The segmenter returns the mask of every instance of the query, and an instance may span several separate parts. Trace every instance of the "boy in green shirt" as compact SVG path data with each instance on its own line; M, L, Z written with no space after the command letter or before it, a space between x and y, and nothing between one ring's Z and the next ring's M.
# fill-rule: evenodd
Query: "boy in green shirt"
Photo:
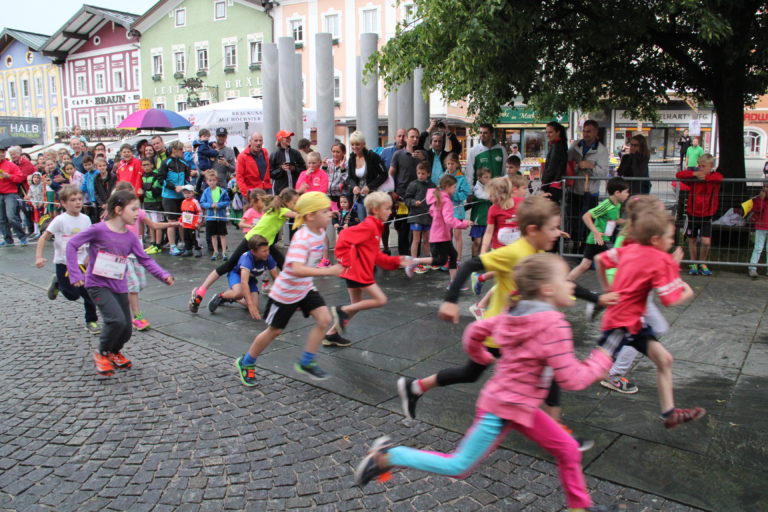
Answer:
M162 212L162 184L158 178L158 171L155 169L153 159L149 158L142 158L141 163L143 172L142 183L142 188L144 192L144 200L143 207L150 219L161 224L165 220ZM163 229L150 229L151 245L146 248L145 252L150 255L160 253L163 239Z
M604 239L613 236L616 226L624 223L624 219L620 219L621 207L629 195L629 184L621 178L613 178L607 182L607 192L609 197L583 215L582 219L590 231L586 243L583 258L579 265L573 268L568 276L568 281L573 281L584 272L590 268L596 255L611 248Z

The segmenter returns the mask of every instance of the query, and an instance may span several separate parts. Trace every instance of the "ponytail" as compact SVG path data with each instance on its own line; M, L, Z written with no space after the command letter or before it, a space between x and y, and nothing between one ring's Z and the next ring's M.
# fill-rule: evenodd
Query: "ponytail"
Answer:
M442 208L442 195L444 190L456 184L457 180L454 176L447 174L443 174L439 181L437 189L434 194L435 200L435 204L438 211Z
M286 204L295 198L299 196L299 193L295 190L291 188L285 188L277 195L273 197L268 207L265 211L265 215L274 211L278 211L282 208L284 208Z

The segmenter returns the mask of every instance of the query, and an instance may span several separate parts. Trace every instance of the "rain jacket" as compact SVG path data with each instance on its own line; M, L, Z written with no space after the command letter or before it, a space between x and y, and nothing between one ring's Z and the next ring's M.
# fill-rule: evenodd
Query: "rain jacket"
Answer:
M374 267L378 265L387 270L394 270L400 267L400 256L387 256L379 250L381 237L384 227L383 222L370 214L362 223L346 228L339 233L335 248L335 255L338 263L346 267L340 277L365 284L374 284Z
M688 214L694 217L709 217L714 216L717 212L720 185L723 179L723 175L716 171L708 173L704 180L695 179L695 181L685 183L690 189L687 207ZM675 178L682 179L686 179L695 178L693 170L678 171Z
M452 229L466 229L469 225L468 221L456 219L454 215L454 206L449 195L437 188L427 190L426 200L429 207L429 211L432 217L432 225L429 238L429 243L443 242L452 240ZM441 205L439 211L435 201L435 196L436 192L442 194Z

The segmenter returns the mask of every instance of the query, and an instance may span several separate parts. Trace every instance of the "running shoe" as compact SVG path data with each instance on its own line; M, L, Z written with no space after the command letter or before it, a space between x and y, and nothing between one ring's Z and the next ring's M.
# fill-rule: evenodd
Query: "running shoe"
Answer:
M222 260L228 260L229 258L229 254L226 252L222 252L220 256Z
M698 267L696 264L693 264L689 265L689 270L688 274L691 275L698 275Z
M144 319L143 315L139 314L134 318L132 322L137 331L142 331L146 330L150 327L150 323L145 319Z
M428 272L428 267L424 265L420 264L418 264L413 268L414 273L419 274L423 274Z
M448 266L445 265L443 266L438 267L440 271L448 272L447 271L449 270Z
M486 311L482 308L476 303L470 306L469 307L469 311L473 316L476 320L482 320L485 312Z
M479 272L473 272L471 275L472 290L474 295L478 296L482 294L483 282L479 279L481 275Z
M329 374L320 368L317 362L313 361L307 365L303 365L298 362L294 365L295 370L299 373L306 374L313 379L318 381L327 379Z
M195 249L194 252L194 257L197 258L201 258L202 256L202 249Z
M97 335L101 333L101 329L98 323L96 322L86 322L86 328L89 333L93 335Z
M331 312L333 319L333 325L339 333L344 333L349 322L349 317L343 310L341 306L331 307Z
M578 451L583 452L590 450L594 445L594 441L589 439L583 439L573 433L573 430L561 422L560 425L578 444Z
M677 408L673 409L672 413L664 419L664 424L665 428L670 429L674 428L684 423L701 419L706 414L706 410L697 406L696 408L687 409Z
M410 419L415 419L415 411L417 402L421 396L412 392L412 386L415 379L409 379L404 377L400 377L397 382L397 390L400 397L402 409L405 416Z
M351 346L352 342L344 337L337 333L332 334L326 335L322 342L323 346L329 346L346 347Z
M93 357L96 368L97 373L101 375L108 376L112 376L114 373L114 366L109 357L101 354L97 351L93 352Z
M179 249L176 245L171 245L169 252L170 255L173 256L180 256L183 252L183 251Z
M390 467L381 467L378 461L390 445L390 438L387 436L382 436L375 440L371 446L367 455L358 465L355 471L355 484L360 487L364 486L372 480L376 479L380 482L388 481L391 477Z
M59 292L57 276L54 274L52 277L51 282L47 290L47 297L51 300L55 300L57 297Z
M753 279L754 280L758 278L758 274L756 269L754 268L749 268L748 273L749 277Z
M634 394L638 392L640 388L624 377L617 377L609 376L608 378L601 380L600 384L605 388L625 394Z
M212 261L216 261L219 255L217 254L219 253L213 252L215 253L211 254L210 259Z
M153 255L157 254L161 252L160 248L155 245L150 245L145 249L145 253L148 255Z
M132 367L132 362L121 353L123 352L119 352L116 354L109 354L108 357L114 366L119 369L128 369Z
M24 239L20 239L19 244L21 247L25 247L28 246L28 242L26 238L22 238Z
M235 365L238 370L239 377L242 383L247 386L254 386L258 383L255 374L256 365L243 365L242 363L243 355L235 360Z
M191 313L197 313L200 305L203 299L203 296L197 294L197 288L193 289L191 297L188 303L188 308Z
M320 268L325 268L330 266L331 264L330 260L327 258L322 258L319 263L318 266Z
M192 250L184 250L182 254L181 253L181 257L192 257L193 255L193 254Z
M221 294L217 294L209 301L208 306L210 313L214 314L223 301L224 300Z
M706 264L701 264L699 267L699 274L703 276L711 276L713 272L711 272Z

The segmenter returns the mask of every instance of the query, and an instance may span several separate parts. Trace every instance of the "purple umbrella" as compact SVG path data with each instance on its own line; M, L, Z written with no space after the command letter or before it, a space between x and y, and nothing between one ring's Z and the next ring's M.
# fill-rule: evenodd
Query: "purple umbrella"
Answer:
M116 128L121 129L153 130L157 131L169 131L179 129L188 129L192 124L186 119L175 112L164 109L151 108L151 109L140 110L135 112L123 120Z

